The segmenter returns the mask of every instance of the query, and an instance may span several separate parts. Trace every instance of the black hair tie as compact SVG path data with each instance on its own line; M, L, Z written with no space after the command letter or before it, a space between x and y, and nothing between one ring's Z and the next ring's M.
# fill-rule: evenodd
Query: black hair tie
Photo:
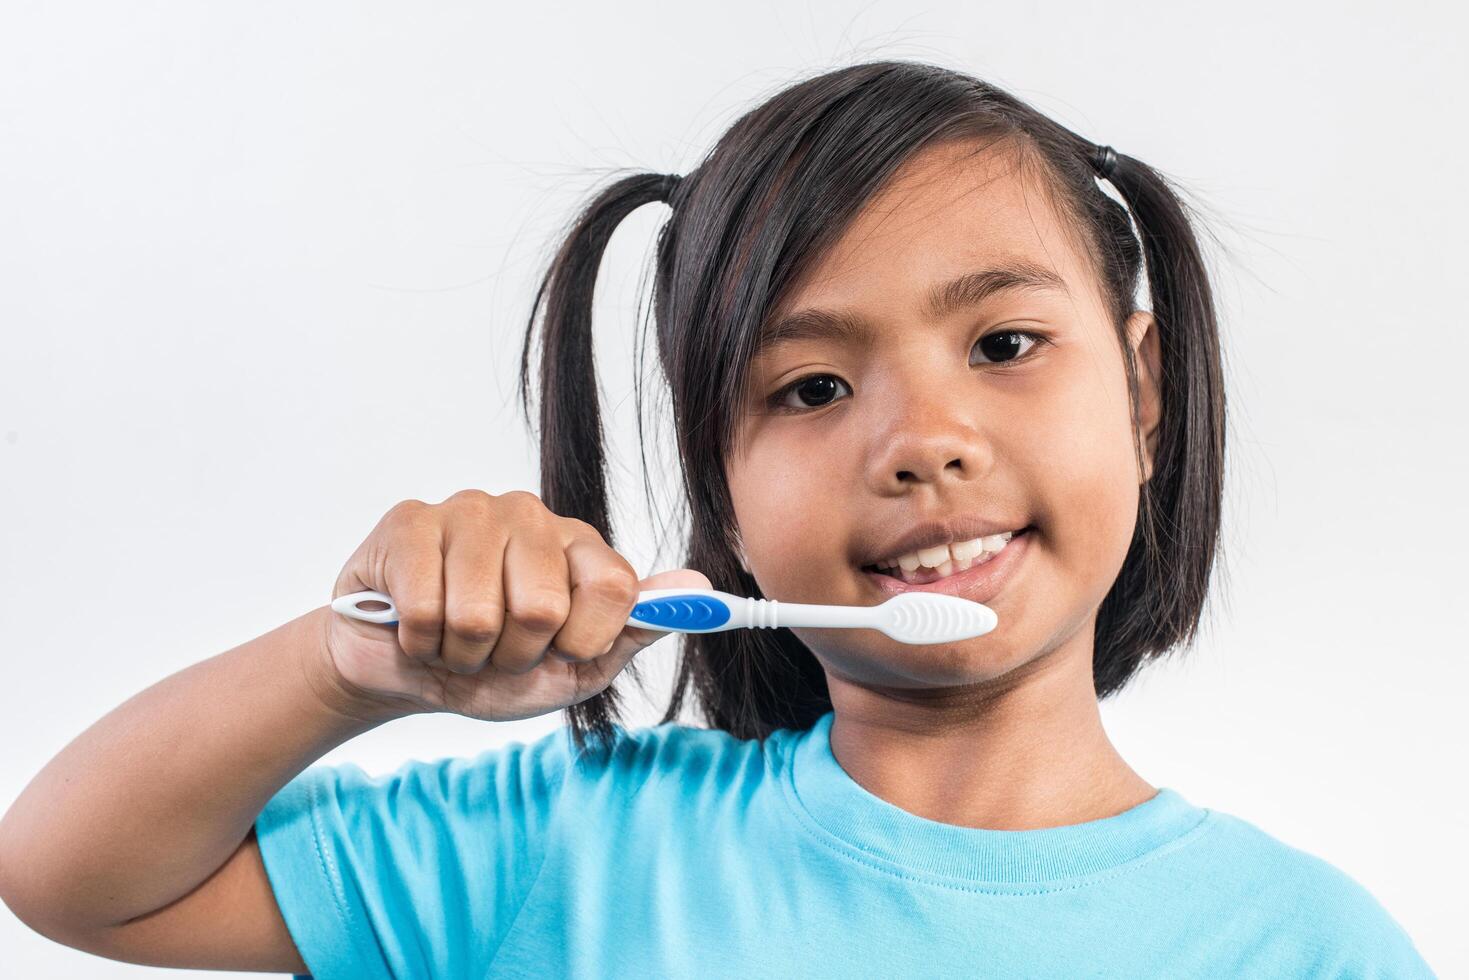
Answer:
M1101 145L1096 147L1091 158L1092 165L1100 177L1108 180L1116 167L1118 160L1118 156L1110 145Z
M675 191L681 183L683 179L682 175L669 173L662 175L658 187L660 199L666 202L670 202Z

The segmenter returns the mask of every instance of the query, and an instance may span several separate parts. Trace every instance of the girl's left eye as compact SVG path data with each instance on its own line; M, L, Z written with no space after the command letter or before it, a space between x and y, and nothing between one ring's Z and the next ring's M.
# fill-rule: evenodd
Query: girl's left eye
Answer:
M1027 357L1037 344L1045 343L1045 338L1031 332L1019 330L1001 330L989 334L979 339L975 344L973 350L977 351L984 347L984 353L987 357L1004 359L992 362L1002 367ZM1020 342L1011 338L1029 338L1033 344L1023 351L1017 351ZM971 355L971 366L975 363Z

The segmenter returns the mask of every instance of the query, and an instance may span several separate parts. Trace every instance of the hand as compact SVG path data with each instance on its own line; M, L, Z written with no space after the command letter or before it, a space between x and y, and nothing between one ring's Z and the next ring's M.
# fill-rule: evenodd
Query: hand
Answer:
M667 633L625 625L639 591L660 588L710 588L709 580L700 572L682 568L639 579L631 566L587 522L555 515L533 494L519 490L496 496L477 490L462 490L436 506L410 499L393 506L343 567L332 597L369 589L390 593L399 614L398 627L366 623L328 610L323 649L315 683L340 708L373 719L441 710L484 720L502 721L534 717L578 703L604 690L637 652Z

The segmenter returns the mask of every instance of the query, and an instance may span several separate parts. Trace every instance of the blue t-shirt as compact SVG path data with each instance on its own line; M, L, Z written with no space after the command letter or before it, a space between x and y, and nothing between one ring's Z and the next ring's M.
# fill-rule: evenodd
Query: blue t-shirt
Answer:
M784 977L1432 977L1406 933L1363 887L1325 861L1283 844L1241 819L1192 805L1170 788L1116 816L1062 827L1014 832L967 828L918 817L867 792L844 771L830 750L830 712L808 731L780 730L763 744L676 723L620 732L612 757L575 762L568 728L465 758L406 763L390 775L370 777L356 764L308 767L269 801L255 824L264 864L289 931L316 980L388 978L585 977L649 978Z

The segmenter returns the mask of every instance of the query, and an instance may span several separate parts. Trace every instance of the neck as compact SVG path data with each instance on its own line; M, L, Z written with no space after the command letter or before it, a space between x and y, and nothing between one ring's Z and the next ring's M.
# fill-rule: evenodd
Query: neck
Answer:
M832 679L830 686L834 713L830 736L832 752L844 770L867 791L915 815L949 824L999 830L1020 830L1067 825L1116 815L1151 798L1157 791L1127 765L1104 732L1092 677L1091 630L1081 630L1071 646L1059 648L987 684L913 697L915 692L883 690Z

